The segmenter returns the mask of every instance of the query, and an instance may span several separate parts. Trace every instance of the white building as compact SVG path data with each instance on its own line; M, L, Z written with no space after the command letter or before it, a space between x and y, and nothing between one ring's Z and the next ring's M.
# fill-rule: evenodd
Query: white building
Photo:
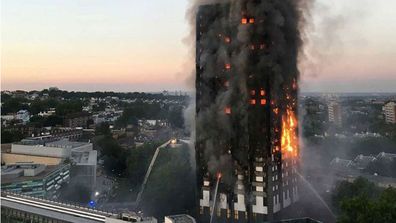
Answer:
M385 122L391 124L396 124L396 102L392 101L385 103L383 107L383 110L385 118Z
M195 219L189 215L185 214L179 214L181 215L177 215L165 216L165 223L196 223Z
M70 170L72 178L72 182L76 182L83 183L90 186L91 191L94 191L96 184L97 151L93 149L93 144L91 143L70 141L67 139L61 139L61 140L49 142L37 142L37 144L29 144L22 141L11 145L11 154L16 155L24 155L25 162L31 162L45 164L52 158L57 158L60 160L64 160L68 159L71 161L72 165ZM37 159L37 157L41 157L41 159Z
M22 120L23 123L29 122L30 118L30 113L26 110L21 110L17 112L16 117L17 120Z

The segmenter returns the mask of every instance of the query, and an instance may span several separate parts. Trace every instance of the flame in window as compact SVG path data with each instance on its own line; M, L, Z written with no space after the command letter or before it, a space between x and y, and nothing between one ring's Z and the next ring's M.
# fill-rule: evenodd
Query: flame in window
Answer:
M283 153L289 153L295 156L297 155L298 144L297 129L297 120L296 118L293 110L289 108L287 108L285 113L282 117L282 128L281 145L281 149Z
M252 24L256 21L255 20L254 18L249 18L249 23Z
M255 105L256 104L256 100L255 99L251 99L250 102L251 105Z
M279 108L274 108L273 111L277 116L279 113Z
M226 115L227 113L228 115L231 114L231 107L226 107L224 111Z
M231 69L231 64L227 63L225 65L225 69L227 69L227 70Z
M241 21L242 24L247 24L248 23L248 19L246 18L242 18Z

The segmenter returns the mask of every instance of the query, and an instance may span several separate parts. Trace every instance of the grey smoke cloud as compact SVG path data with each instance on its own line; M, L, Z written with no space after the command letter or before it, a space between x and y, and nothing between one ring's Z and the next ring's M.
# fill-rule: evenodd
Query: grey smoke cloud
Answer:
M261 75L265 76L271 73L275 73L272 83L272 95L280 95L276 91L281 90L284 83L288 82L299 73L297 66L294 62L300 53L289 49L300 48L302 43L299 34L300 30L305 28L305 19L300 19L307 17L314 1L264 1L260 2L232 0L226 1L197 0L190 2L186 17L191 27L189 35L183 40L190 48L190 59L196 55L196 14L200 5L226 2L230 4L229 11L224 7L225 17L218 17L211 20L209 28L199 42L203 51L199 53L199 67L203 69L201 76L205 78L214 77L224 72L224 62L232 64L232 68L227 71L231 77L227 83L228 87L217 94L215 99L209 98L201 98L201 101L214 102L199 112L195 120L195 129L201 133L196 140L205 142L204 158L207 162L209 175L214 175L219 171L223 172L229 184L232 186L235 173L231 172L235 165L247 165L243 152L248 139L244 138L238 139L241 146L238 150L232 149L226 149L226 142L219 140L241 136L243 131L247 131L247 111L248 91L246 83L249 77L241 74ZM267 26L258 26L256 30L249 26L238 24L237 33L226 34L221 32L230 21L240 21L241 12L244 7L253 16L259 18L263 13L267 13L269 22ZM260 56L252 67L248 59L251 52L252 42L259 48L257 40L253 39L253 33L269 33L269 38L277 41L270 43L265 43L270 50L269 54ZM232 112L238 120L239 132L235 132L235 127L223 109L232 104ZM190 86L195 86L195 65L191 63L190 73L194 76L189 78ZM221 43L225 38L231 38L230 47L231 51L224 48ZM195 116L193 109L188 109L188 116ZM210 87L203 86L203 91L211 91ZM191 129L192 134L196 135L195 130ZM202 97L209 97L205 93Z

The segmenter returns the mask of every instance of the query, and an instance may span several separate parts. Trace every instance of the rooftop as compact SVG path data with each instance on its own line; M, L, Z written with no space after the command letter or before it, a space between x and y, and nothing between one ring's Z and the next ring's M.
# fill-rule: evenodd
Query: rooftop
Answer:
M352 160L348 160L339 158L338 157L334 159L333 159L330 164L333 168L341 169L345 168L349 168L349 167L353 166L353 164Z
M71 159L79 165L96 165L97 161L97 151L95 150L91 150L89 151L72 151L71 155Z
M45 145L49 147L66 148L77 148L86 145L90 143L82 142L69 141L68 139L67 139L62 139L60 140L46 143Z
M189 215L183 214L179 214L181 215L177 215L165 216L165 223L169 222L176 223L194 223L196 222L194 218Z
M36 166L35 169L38 166L44 166L44 169L40 172L33 176L26 176L22 175L18 176L18 172L22 171L22 170L30 167L26 167L26 164L16 164L14 165L9 165L5 167L2 167L1 178L1 184L18 183L16 182L30 181L42 179L46 177L52 173L53 172L64 167L66 165L53 165L47 166L39 164L29 164L32 166ZM10 177L13 173L14 177Z
M396 158L396 154L382 152L378 154L376 158L379 159L383 158L390 159L394 159Z

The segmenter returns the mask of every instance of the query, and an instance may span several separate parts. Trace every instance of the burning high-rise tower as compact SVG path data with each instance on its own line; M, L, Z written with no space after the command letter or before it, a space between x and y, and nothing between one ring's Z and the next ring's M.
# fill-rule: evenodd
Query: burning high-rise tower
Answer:
M298 1L288 0L229 0L221 3L202 5L197 9L196 21L196 150L199 196L199 221L204 222L251 222L261 222L274 219L279 212L298 200L297 173L299 157L297 113L297 82L298 78L297 59L300 43L300 38L298 30L299 20Z

